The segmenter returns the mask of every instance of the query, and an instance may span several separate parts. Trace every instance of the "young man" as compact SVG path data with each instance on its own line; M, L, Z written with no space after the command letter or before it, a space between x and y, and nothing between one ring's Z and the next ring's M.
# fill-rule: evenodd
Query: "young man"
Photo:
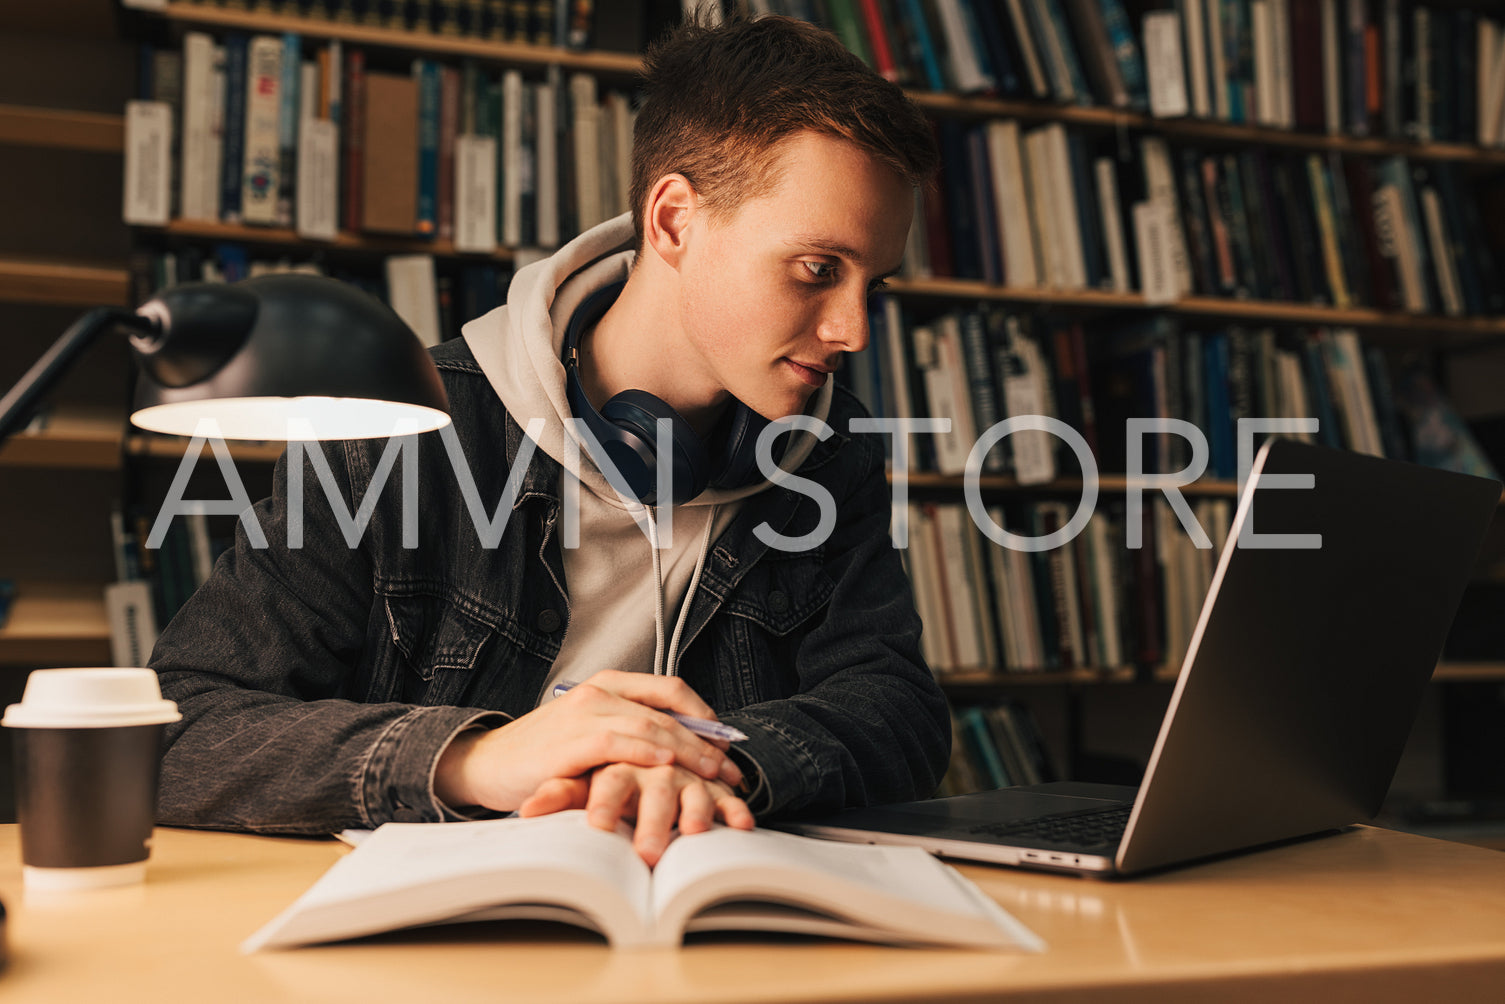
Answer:
M463 338L435 350L455 420L453 436L425 435L417 444L419 546L404 547L402 479L374 480L385 442L340 443L329 463L347 513L375 495L370 524L353 547L319 491L290 513L286 461L256 515L272 546L255 550L242 538L162 636L152 661L184 717L167 738L159 816L162 823L292 833L580 807L602 828L632 818L638 852L653 864L675 828L697 833L716 819L749 828L755 816L926 797L944 770L950 740L945 703L920 655L913 596L887 532L890 508L881 438L848 432L861 407L831 384L842 357L867 345L866 298L901 263L914 190L936 166L928 126L913 104L823 32L797 20L768 18L678 30L651 53L633 161L633 214L597 227L514 277L505 306L467 325ZM672 418L676 503L667 520L609 483L602 454L633 461L609 442L623 421L657 431L656 417ZM750 461L763 425L793 414L819 421L781 439L779 487ZM733 746L694 736L664 711L726 721L749 736ZM289 521L301 518L304 545L287 548ZM579 684L552 700L555 683ZM304 484L320 483L306 461Z

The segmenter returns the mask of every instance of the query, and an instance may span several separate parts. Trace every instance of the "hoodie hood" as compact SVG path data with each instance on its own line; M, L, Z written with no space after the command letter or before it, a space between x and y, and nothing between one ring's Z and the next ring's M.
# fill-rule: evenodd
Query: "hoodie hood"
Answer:
M510 284L506 304L466 324L461 331L479 365L514 420L526 430L535 418L544 422L533 437L539 448L572 473L594 495L621 508L638 509L637 501L621 499L592 460L574 428L566 390L566 374L561 355L565 329L573 312L593 291L628 278L635 256L635 234L630 214L624 214L582 233L553 255L519 269ZM768 481L761 479L750 485L734 489L709 488L687 504L714 505L735 501L767 488ZM778 466L791 473L807 458L817 441L813 433L793 433ZM824 421L830 409L834 381L828 380L811 398L806 413ZM566 451L566 437L576 443L574 451Z

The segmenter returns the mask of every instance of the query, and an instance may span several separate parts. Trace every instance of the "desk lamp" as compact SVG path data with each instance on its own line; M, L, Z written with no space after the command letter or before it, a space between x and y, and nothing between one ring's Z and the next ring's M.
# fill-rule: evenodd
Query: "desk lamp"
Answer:
M166 289L135 312L112 308L94 309L75 322L0 401L0 444L25 425L41 399L90 345L108 333L127 334L140 371L132 422L143 429L170 434L193 435L201 418L214 418L224 439L284 439L312 434L320 439L368 438L429 431L448 425L447 398L436 368L417 336L389 307L353 287L331 279L303 274L276 274L231 284L195 283ZM0 903L0 967L6 962L4 906ZM296 430L290 419L306 419Z
M112 308L95 309L76 321L0 402L0 444L25 425L41 399L88 346L109 332L127 334L140 371L132 423L153 432L193 435L201 418L215 419L222 438L269 440L295 438L354 439L431 431L448 424L447 400L437 369L418 338L395 312L368 294L337 280L305 274L274 274L229 284L194 283L168 288L134 312ZM307 420L294 429L289 420Z

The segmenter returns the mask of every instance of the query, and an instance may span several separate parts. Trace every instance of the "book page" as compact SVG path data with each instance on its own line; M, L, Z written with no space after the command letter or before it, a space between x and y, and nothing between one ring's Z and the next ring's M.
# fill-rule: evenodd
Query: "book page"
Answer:
M706 929L718 910L701 914L705 908L729 903L760 902L804 907L826 917L870 930L847 932L849 936L901 942L962 944L1040 949L1038 939L985 898L969 881L919 848L838 843L762 829L747 832L720 826L705 834L676 837L654 871L653 906L663 935L685 928ZM767 929L801 930L809 925L775 925L779 911L763 911ZM729 918L739 911L718 911Z
M337 863L290 908L246 942L245 950L356 937L403 927L440 922L506 903L547 903L566 907L588 917L585 925L604 932L616 944L640 943L649 937L649 871L633 851L628 837L595 829L586 824L581 810L537 818L452 823L385 824Z

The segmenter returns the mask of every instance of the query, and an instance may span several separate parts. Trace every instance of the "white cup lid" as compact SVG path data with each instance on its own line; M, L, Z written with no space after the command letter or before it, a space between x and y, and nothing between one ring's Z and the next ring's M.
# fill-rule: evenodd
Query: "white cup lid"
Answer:
M70 668L37 670L29 674L21 702L9 706L0 720L0 725L21 728L98 728L158 724L176 721L181 718L175 703L162 698L156 673L148 668Z

